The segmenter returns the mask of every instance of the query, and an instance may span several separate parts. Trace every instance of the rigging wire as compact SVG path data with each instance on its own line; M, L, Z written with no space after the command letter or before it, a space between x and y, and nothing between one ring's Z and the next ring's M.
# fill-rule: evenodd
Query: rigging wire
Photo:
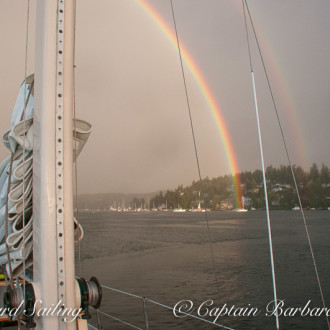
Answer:
M29 22L30 0L27 0L27 7L26 30L26 35L25 52L24 85L24 104L23 117L24 129L23 152L23 167L25 168L25 154L26 134L25 132L26 130L25 126L27 101L26 99L27 75L28 55L29 27ZM23 224L23 295L25 298L26 276L26 268L25 257L26 249L25 251L26 246L25 220L25 176L23 173L23 200L22 198L23 206L23 220L22 218ZM29 92L29 96L32 94L32 88Z
M96 327L89 323L88 324L88 328L94 329L98 330L99 328Z
M185 93L186 101L189 117L192 135L198 173L200 184L202 183L202 179L199 160L194 128L191 110L188 91L182 57L181 48L176 21L173 3L172 0L170 0L173 22L174 26L177 45L180 61L182 75ZM217 273L213 247L211 233L208 218L208 213L205 208L205 216L209 241L211 253L213 267L216 286L219 303L221 305L219 283Z
M304 211L302 205L301 197L299 191L297 183L296 177L289 153L284 133L283 129L276 104L274 95L271 86L270 81L258 39L255 29L251 14L246 0L244 0L255 39L260 57L267 82L271 97L272 101L279 127L285 151L290 168L292 175L296 192L297 192L298 201L303 220L305 230L310 250L315 272L318 284L322 302L324 308L326 308L325 300L323 291L319 275L315 257L311 241L307 223ZM328 329L330 329L330 325L328 317L326 318Z
M76 113L76 21L77 0L74 0L74 22L73 51L73 109L74 137L75 149L74 147L75 153L74 171L75 187L75 198L76 214L77 220L79 219L78 196L78 168L77 145L77 135L76 118L77 120ZM78 257L78 270L79 276L81 279L82 275L81 250L80 239L79 238L77 243ZM99 310L96 308L97 322L98 329L103 329L100 320L99 314Z
M143 301L147 301L151 303L159 306L164 308L172 310L174 312L178 312L185 315L199 320L213 325L219 327L221 327L228 330L234 330L234 329L218 323L212 322L208 320L190 313L185 312L181 310L177 310L177 309L158 302L154 300L144 297L134 294L121 290L110 287L105 285L101 285L101 287L106 289L120 293L129 296L140 299Z
M145 326L145 330L149 330L148 316L147 309L146 298L144 297L142 297L142 302L144 314Z
M114 315L111 315L102 311L99 311L99 313L110 318L115 320L130 327L140 330L144 330L145 329L136 326L128 322L113 316ZM90 308L96 310L92 307L90 307Z
M75 64L76 56L75 58L76 53L75 49L76 41L76 0L74 0L74 30L73 53L73 118L74 128L75 158L74 167L75 189L75 199L76 213L77 219L79 218L78 199L78 174L77 153L77 144L76 117L76 90L75 86L76 78L76 62ZM81 258L81 250L80 241L79 239L77 243L78 257L78 267L79 277L82 277Z
M274 259L273 250L272 237L270 217L268 200L267 187L263 150L262 137L260 123L258 105L256 89L251 55L249 38L246 17L245 8L243 0L242 1L244 15L244 19L248 49L249 60L251 73L252 82L254 99L255 108L258 131L261 163L262 167L263 181L266 211L268 234L269 247L271 263L272 279L273 289L274 301L277 302L277 298L276 281ZM276 327L279 330L279 316L277 310L275 313Z

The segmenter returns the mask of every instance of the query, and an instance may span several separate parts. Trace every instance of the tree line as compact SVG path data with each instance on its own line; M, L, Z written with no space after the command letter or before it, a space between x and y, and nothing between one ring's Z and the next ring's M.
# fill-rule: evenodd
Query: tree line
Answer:
M190 186L184 187L181 185L175 189L157 193L156 195L149 200L148 207L164 208L173 209L179 207L186 209L196 208L200 202L202 207L217 210L235 208L239 207L238 200L243 200L245 208L254 209L261 209L265 207L264 191L262 173L259 169L254 171L246 171L236 174L239 180L241 187L241 194L239 198L235 198L234 176L230 175L226 175L211 179L207 177L201 181L193 181ZM297 165L292 167L282 165L279 167L268 166L266 170L266 181L269 204L271 209L290 209L299 205L298 198L292 173L293 169L303 208L327 209L330 205L330 172L328 167L322 163L321 169L314 163L309 170L306 171ZM133 198L136 204L143 203L137 198Z

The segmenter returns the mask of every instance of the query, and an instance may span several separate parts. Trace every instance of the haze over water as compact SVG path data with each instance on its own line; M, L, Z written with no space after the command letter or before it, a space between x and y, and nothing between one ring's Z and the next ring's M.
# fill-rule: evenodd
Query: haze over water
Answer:
M78 167L80 193L115 192L150 192L189 184L198 178L177 49L170 43L165 35L135 0L78 0L77 5L76 70L76 102L78 117L90 121L94 127L91 137L80 157ZM330 5L328 0L301 0L297 1L249 0L248 4L256 27L293 163L308 168L313 162L330 164L330 154L327 150L330 138L328 126L330 119L329 102L330 68L328 56L330 52L329 19ZM174 5L180 40L199 67L221 110L241 170L255 170L260 164L253 99L241 1L195 0L174 0ZM0 17L0 27L3 50L0 56L1 84L0 88L1 112L0 132L5 132L9 127L10 118L19 87L24 78L26 19L26 2L14 0L3 2ZM203 176L215 177L229 173L227 156L211 112L189 69L185 66L187 84ZM264 140L266 165L286 164L285 155L265 79L263 75L255 44L251 35L251 44ZM34 18L35 0L31 0L28 54L28 74L34 72ZM169 0L147 0L171 28L173 27ZM1 159L7 154L1 145L0 150Z

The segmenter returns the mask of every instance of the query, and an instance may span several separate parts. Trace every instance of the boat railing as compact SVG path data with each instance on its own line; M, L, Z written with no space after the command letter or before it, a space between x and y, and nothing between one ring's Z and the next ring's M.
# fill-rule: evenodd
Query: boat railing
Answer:
M234 330L233 328L220 324L211 321L196 315L182 311L151 299L138 295L104 285L101 285L102 288L113 291L118 293L136 298L141 300L143 304L143 308L145 321L145 328L141 328L119 318L104 312L105 311L97 310L95 309L96 313L100 313L102 315L110 318L121 323L133 328L141 330L149 330L148 318L147 309L147 302L172 311L173 312L177 312L188 317L210 324L210 325L230 330ZM102 329L101 325L98 318L98 326L96 327L90 324L91 329Z

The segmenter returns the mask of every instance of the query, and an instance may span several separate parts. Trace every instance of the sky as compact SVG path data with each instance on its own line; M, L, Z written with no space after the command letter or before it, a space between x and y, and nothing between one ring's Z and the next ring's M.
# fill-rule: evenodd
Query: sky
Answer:
M119 192L142 193L174 188L180 184L187 185L198 178L198 174L178 51L159 27L137 0L77 0L76 51L76 105L77 117L89 121L93 127L92 134L78 160L78 193ZM258 37L292 162L307 169L314 163L330 165L329 143L330 139L330 95L329 91L330 81L330 2L326 0L247 0ZM261 167L254 102L241 0L173 0L179 39L202 74L217 104L229 135L239 171L254 170ZM24 78L27 1L17 0L3 0L0 15L0 37L2 44L0 67L0 133L9 129L10 118L20 85ZM184 62L184 68L202 176L211 178L230 173L228 153L209 105L188 66ZM277 121L256 45L249 26L249 34L258 101L266 166L286 165L287 161ZM35 0L30 0L28 57L28 75L34 71ZM173 32L173 21L169 0L143 0L152 6ZM4 159L8 152L1 145L0 158Z

